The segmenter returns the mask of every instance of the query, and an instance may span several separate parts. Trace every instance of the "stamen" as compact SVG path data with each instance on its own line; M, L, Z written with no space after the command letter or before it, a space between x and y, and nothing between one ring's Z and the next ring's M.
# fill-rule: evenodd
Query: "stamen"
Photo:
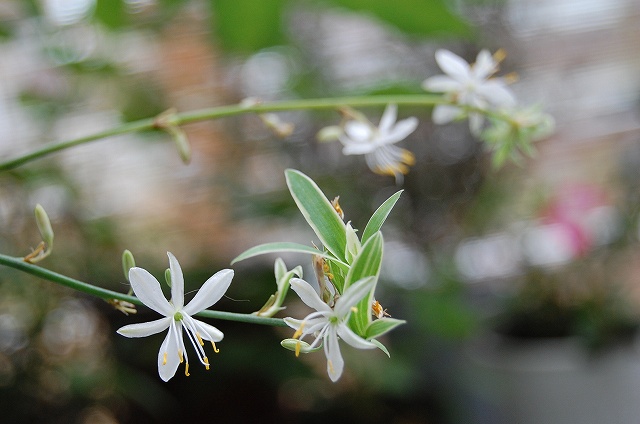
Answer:
M187 362L186 361L185 368L185 376L188 376L186 377L190 376L189 372L188 371L189 367L189 363Z
M301 335L303 331L305 324L305 322L303 321L300 326L295 332L293 336L294 339L298 339Z
M298 357L299 357L300 352L301 348L301 343L299 339L296 344L295 351L295 356Z
M204 342L199 333L197 332L195 333L199 343L202 346L204 346Z
M166 351L163 355L163 360L162 365L166 365L167 361L167 355L168 355Z
M495 62L499 63L503 61L506 58L507 54L505 49L501 48L500 48L492 55Z
M178 352L179 355L180 363L183 363L184 362L184 358L183 353L180 349Z
M353 312L356 313L358 312L358 308L354 306L353 306L349 309Z
M213 349L215 353L219 353L219 350L216 345L215 342L211 341L211 343L213 347Z
M209 361L207 357L206 356L202 359L204 360L206 370L208 371L210 367Z
M516 72L512 72L503 76L503 78L507 84L512 84L518 81L519 79L518 75Z

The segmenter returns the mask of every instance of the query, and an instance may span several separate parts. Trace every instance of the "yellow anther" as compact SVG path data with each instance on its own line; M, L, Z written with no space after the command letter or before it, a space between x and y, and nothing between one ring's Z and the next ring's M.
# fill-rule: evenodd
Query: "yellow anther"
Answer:
M183 363L184 362L184 358L183 353L180 349L178 352L179 355L180 363Z
M305 324L305 322L302 322L300 326L295 332L293 336L294 339L298 339L301 335L303 331Z
M167 361L167 353L166 351L163 355L163 360L162 365L166 365Z
M206 356L203 358L203 362L204 360L206 370L209 370L210 368L210 366L208 358Z
M211 343L213 347L213 349L215 353L219 353L219 350L216 345L215 342L211 341Z
M402 152L402 161L407 165L411 166L415 164L415 157L413 153L405 149Z
M204 345L204 341L203 340L198 332L195 333L197 338L200 345L202 346Z
M185 365L185 376L188 376L186 377L190 376L189 372L188 371L189 367L189 363L187 362Z
M358 312L358 308L354 306L353 306L349 309L353 312L356 313Z
M495 62L499 63L503 61L506 58L507 54L505 49L501 48L500 48L493 54L493 58Z
M516 72L512 72L503 76L503 78L507 84L512 84L518 81L519 79L518 75Z
M340 217L342 219L344 219L344 212L340 206L339 203L339 196L337 196L331 201L331 205L332 205L334 209Z
M301 342L298 340L297 344L296 342L295 352L295 356L298 357L299 357L300 352L301 348Z

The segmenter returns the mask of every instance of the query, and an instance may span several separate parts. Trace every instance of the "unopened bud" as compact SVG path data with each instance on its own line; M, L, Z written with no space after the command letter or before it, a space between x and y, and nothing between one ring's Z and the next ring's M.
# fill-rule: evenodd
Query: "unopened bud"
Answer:
M166 269L164 274L165 278L165 280L168 286L171 287L172 283L171 278L171 271L168 267L168 269Z
M318 350L322 347L320 346L312 349L310 344L304 341L297 339L289 338L281 341L281 346L288 350L301 353L308 353L313 352Z
M180 157L185 164L189 164L191 159L191 147L185 132L178 126L170 126L165 129L172 137L176 145Z
M265 126L275 133L278 137L284 138L289 137L293 132L295 128L293 124L289 122L283 122L279 117L279 116L273 113L265 113L258 115L265 125Z
M338 140L340 135L343 133L343 129L339 126L328 126L323 128L317 133L316 138L319 142L332 142Z
M47 245L47 249L50 250L53 244L54 235L49 218L46 212L43 207L38 203L35 208L35 214L36 222L40 232L42 239Z
M126 280L129 281L129 273L130 269L136 266L134 257L132 253L128 250L124 250L122 256L122 262L123 270L125 277Z

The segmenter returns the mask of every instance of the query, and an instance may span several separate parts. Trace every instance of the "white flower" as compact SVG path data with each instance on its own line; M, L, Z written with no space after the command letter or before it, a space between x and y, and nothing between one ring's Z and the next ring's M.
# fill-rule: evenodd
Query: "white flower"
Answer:
M348 287L345 291L336 301L333 309L323 302L311 285L302 279L292 278L290 283L292 289L296 292L303 302L317 311L310 314L302 320L293 319L288 317L284 319L285 323L295 330L293 338L298 340L296 347L296 355L300 353L301 345L300 339L309 334L315 334L315 339L306 351L313 349L322 341L324 346L324 350L327 360L327 369L330 379L335 382L339 379L343 371L344 365L338 342L340 338L353 347L360 349L370 349L377 346L373 343L364 339L351 330L348 326L348 320L357 303L365 297L372 289L375 284L375 278L371 277L360 280Z
M209 370L209 361L204 350L204 340L211 341L214 351L218 351L214 343L223 340L223 333L216 328L191 317L217 302L224 294L228 288L233 277L233 271L229 269L221 270L208 279L190 302L184 307L184 281L182 271L176 258L168 252L170 266L171 286L171 302L167 301L163 294L160 284L157 279L144 269L136 267L131 268L129 272L129 279L134 292L139 299L147 306L165 317L149 322L124 326L116 332L127 337L144 337L161 332L168 329L168 333L160 348L158 356L158 371L162 380L167 381L174 376L180 363L185 362L185 375L189 376L188 369L189 360L185 350L182 328L184 328L188 337L195 349L201 363Z
M460 105L485 110L496 107L509 107L516 103L515 97L508 87L505 78L490 78L498 69L498 64L501 58L496 59L486 50L480 51L474 64L470 65L462 58L447 50L441 49L436 52L436 61L446 75L439 75L428 78L421 84L426 91L447 93L452 101ZM432 119L437 124L445 124L464 115L464 110L458 106L450 105L439 105L434 108ZM481 113L469 112L470 130L475 134L479 134L484 118ZM501 56L498 52L495 56Z
M417 118L412 117L396 122L397 114L397 105L391 104L386 107L378 127L376 127L370 122L364 119L351 119L344 124L343 131L338 138L344 146L343 151L344 155L365 155L365 159L370 169L376 173L398 177L408 172L408 167L416 163L413 154L407 150L394 146L394 144L404 139L416 129L418 124Z

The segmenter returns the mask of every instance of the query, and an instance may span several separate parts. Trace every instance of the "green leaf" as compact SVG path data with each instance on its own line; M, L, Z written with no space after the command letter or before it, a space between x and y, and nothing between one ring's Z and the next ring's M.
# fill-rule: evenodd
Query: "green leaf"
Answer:
M387 348L382 343L375 339L369 340L374 344L381 350L390 358L390 354Z
M370 323L366 331L366 339L372 339L378 337L390 331L399 325L406 323L407 321L390 318L384 318L378 319Z
M378 207L378 208L371 217L364 230L362 237L361 243L365 243L372 235L379 231L382 226L387 218L392 209L395 205L403 191L404 190L400 190L387 199L383 204Z
M293 198L304 217L320 240L324 247L330 251L339 261L345 262L346 236L346 228L344 223L324 194L319 188L314 181L304 174L297 170L287 169L285 173L287 184Z
M352 10L362 12L367 12L409 34L424 36L444 35L448 34L467 35L471 34L470 27L463 20L452 13L448 6L449 2L444 0L332 0L333 3Z
M345 283L345 289L360 279L371 276L378 276L380 269L383 245L383 238L381 233L377 232L363 245L361 250L354 260L347 275Z
M305 254L319 255L328 259L335 261L336 259L329 254L312 247L292 242L276 242L272 243L268 243L259 245L249 249L242 253L232 260L231 265L243 260L256 256L269 253L284 252L304 253Z
M383 251L383 240L381 232L376 232L364 245L350 268L345 281L344 290L357 281L369 277L378 277L380 269ZM361 300L356 306L357 311L350 316L349 327L362 337L366 337L366 330L371 320L371 306L373 299L374 287L370 293Z
M216 43L222 46L225 50L240 53L252 53L261 49L285 43L282 28L282 15L287 0L210 0L212 11L212 20L213 32L216 36Z

